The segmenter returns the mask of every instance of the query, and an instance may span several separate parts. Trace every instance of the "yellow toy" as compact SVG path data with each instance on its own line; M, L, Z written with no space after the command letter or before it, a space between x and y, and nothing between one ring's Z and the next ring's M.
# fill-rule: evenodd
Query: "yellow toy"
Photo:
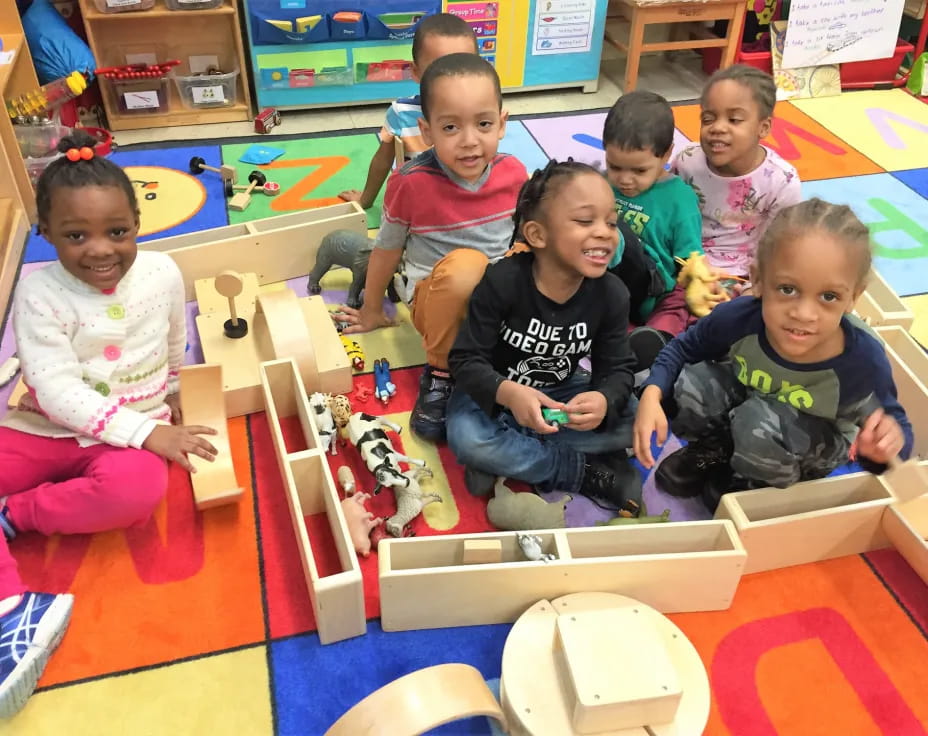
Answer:
M710 269L703 254L692 252L689 259L675 258L676 262L682 266L677 278L677 282L685 291L685 301L690 312L697 317L705 317L719 303L728 301L729 297L718 283L719 279L726 277Z
M359 344L350 338L342 335L341 340L347 356L351 362L354 369L360 371L364 369L365 363L365 355Z

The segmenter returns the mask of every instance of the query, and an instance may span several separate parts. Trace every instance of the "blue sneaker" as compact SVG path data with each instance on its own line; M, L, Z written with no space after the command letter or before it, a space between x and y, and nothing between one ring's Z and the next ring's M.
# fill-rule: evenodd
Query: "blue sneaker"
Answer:
M69 594L60 595L26 592L17 606L11 611L0 618L0 718L9 718L21 710L33 692L50 656L63 637L69 621L73 604L73 596Z
M17 537L17 531L7 516L7 507L0 505L0 530L8 543Z

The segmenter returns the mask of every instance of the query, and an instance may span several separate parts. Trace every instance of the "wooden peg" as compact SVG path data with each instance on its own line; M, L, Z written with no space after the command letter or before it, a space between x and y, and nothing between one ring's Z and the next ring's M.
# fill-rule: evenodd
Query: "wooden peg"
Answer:
M243 290L243 280L239 272L228 270L217 275L214 281L215 290L221 295L227 297L229 305L230 319L224 322L224 333L228 338L237 339L244 337L248 332L247 321L238 316L235 304L235 297L241 294Z

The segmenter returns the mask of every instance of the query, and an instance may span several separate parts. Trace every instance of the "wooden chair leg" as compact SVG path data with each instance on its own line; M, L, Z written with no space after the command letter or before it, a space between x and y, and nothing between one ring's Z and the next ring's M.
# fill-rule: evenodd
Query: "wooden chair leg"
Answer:
M478 670L470 665L459 663L448 663L421 669L399 678L375 691L351 708L326 732L325 736L417 736L441 725L465 718L482 715L496 719L503 731L508 732L502 709Z
M720 68L724 69L734 64L739 50L740 50L746 7L744 2L734 2L732 17L728 24L727 35L726 37L727 43L723 50Z
M628 49L623 93L631 92L636 88L643 42L644 31L646 24L640 9L634 8L631 14Z

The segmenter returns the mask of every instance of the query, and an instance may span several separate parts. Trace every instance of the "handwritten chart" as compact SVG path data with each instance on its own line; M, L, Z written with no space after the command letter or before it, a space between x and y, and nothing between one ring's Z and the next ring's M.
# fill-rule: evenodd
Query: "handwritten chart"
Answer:
M891 57L894 52L904 4L904 0L797 0L790 5L789 20L783 55L782 68L786 69L856 61L864 61Z

